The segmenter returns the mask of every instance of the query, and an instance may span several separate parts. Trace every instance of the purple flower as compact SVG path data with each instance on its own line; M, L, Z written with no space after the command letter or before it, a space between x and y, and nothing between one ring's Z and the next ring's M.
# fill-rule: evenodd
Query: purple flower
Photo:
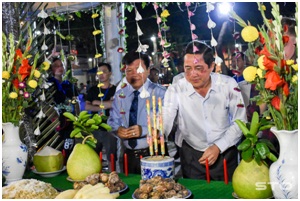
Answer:
M31 95L27 92L24 92L23 96L25 97L23 98L29 98L30 96Z
M27 85L23 82L20 82L19 85L19 89L24 89L26 86Z

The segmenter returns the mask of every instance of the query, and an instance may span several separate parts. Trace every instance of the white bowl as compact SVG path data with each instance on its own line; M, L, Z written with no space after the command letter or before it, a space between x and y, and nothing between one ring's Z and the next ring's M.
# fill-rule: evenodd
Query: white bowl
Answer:
M66 167L65 166L60 170L52 172L39 172L35 170L37 169L33 169L32 172L39 175L43 177L48 177L46 178L53 177L54 177L58 175L65 170L66 170Z
M168 156L164 156L164 158L161 157L163 156L148 156L150 157L145 157L141 159L141 176L143 180L147 180L153 178L151 177L160 176L164 178L169 178L173 179L174 177L174 158L172 158Z

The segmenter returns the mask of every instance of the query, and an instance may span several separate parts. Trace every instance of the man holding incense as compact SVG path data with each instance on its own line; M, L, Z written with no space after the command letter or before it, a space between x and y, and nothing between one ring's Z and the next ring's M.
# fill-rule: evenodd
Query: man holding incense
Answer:
M166 89L159 85L153 83L148 79L150 60L148 55L134 51L125 54L122 62L125 66L126 79L129 83L116 92L110 113L108 123L117 134L117 136L121 138L123 142L130 166L128 168L128 172L131 173L141 174L140 157L150 156L149 145L149 139L147 142L148 133L147 112L147 108L151 111L150 115L152 118L153 111L158 112L158 103L155 104L155 110L153 110L153 98L154 96L156 101L159 97L163 101ZM146 105L147 98L150 103L148 107ZM151 153L152 155L156 153Z
M236 146L242 136L242 132L234 121L237 119L247 121L242 94L238 88L237 82L231 77L225 75L213 73L215 64L214 59L214 52L209 46L199 41L193 41L187 45L184 57L184 65L185 77L181 79L175 84L169 87L166 93L164 101L164 110L163 115L165 134L168 135L171 131L174 121L178 121L178 126L177 128L183 137L180 153L182 174L184 178L222 180L224 180L224 167L223 162L226 161L228 177L229 181L231 181L233 173L238 164L238 152ZM209 170L209 178L206 178L206 174Z

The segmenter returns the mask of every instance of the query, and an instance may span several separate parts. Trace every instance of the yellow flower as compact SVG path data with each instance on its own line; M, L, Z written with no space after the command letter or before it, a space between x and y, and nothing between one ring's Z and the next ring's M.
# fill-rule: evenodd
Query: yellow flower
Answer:
M96 86L99 88L105 85L102 83L100 83Z
M34 89L37 87L37 81L35 80L30 80L28 83L29 86Z
M103 97L105 95L103 93L99 93L98 96L99 97Z
M32 55L27 55L26 57L27 59L32 57Z
M43 66L43 70L47 71L50 67L50 63L46 61L45 60L42 64Z
M2 78L8 80L10 77L10 73L7 71L3 71L2 74Z
M263 70L265 70L265 66L263 64L264 59L265 55L263 55L259 57L257 61L258 63L259 68Z
M39 78L41 75L41 73L37 70L34 71L34 76L35 78Z
M254 81L257 73L257 67L253 66L248 66L243 72L244 79L248 82L250 82Z
M293 64L292 67L295 71L298 71L298 64Z
M93 18L93 19L98 17L100 15L97 13L93 13L91 17Z
M264 12L266 10L266 6L264 5L261 6L261 7Z
M103 109L105 108L104 105L99 105L100 108Z
M170 16L169 12L166 8L161 14L162 19L163 18L168 18L166 17Z
M97 75L102 75L103 73L103 71L99 71L98 70Z
M19 95L15 92L11 92L9 95L10 98L12 99L16 99L18 96Z
M95 55L95 58L98 58L102 56L103 55L99 53Z
M294 64L294 60L286 60L286 65L288 65L289 66Z
M260 77L258 78L263 78L263 73L262 69L258 68L257 67L257 71L256 74Z
M293 75L292 79L292 83L296 83L298 80L298 76L297 75Z
M94 32L93 30L93 35L97 35L102 33L102 31L100 30L95 30Z
M241 32L241 35L245 42L252 42L256 40L259 36L259 34L257 28L253 26L246 26L246 28L245 26Z

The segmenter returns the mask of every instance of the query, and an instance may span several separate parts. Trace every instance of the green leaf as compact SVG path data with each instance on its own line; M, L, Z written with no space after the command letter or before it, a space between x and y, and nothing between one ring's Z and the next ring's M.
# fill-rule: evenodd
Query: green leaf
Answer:
M273 144L267 139L260 139L259 142L265 143L268 147L268 148L276 153L277 153L277 151Z
M256 148L253 149L254 154L254 158L258 165L261 165L262 161L261 160L260 154L258 152Z
M242 159L248 162L252 160L253 153L253 149L251 146L250 148L244 151L243 151L241 155L242 155Z
M247 135L249 133L249 129L247 127L245 122L244 122L239 119L235 120L235 121L241 130L244 135Z
M250 139L245 139L242 143L238 145L237 149L240 151L244 151L248 149L251 145L251 143Z
M266 159L267 155L271 152L270 151L267 145L264 143L259 142L259 143L256 144L256 148L262 159Z
M81 12L77 11L76 13L75 11L76 16L80 18L81 18Z
M274 162L278 160L276 156L272 153L270 152L267 156L270 160Z
M257 112L256 111L252 114L252 118L250 126L250 131L249 133L253 135L257 135L259 127L259 116Z

